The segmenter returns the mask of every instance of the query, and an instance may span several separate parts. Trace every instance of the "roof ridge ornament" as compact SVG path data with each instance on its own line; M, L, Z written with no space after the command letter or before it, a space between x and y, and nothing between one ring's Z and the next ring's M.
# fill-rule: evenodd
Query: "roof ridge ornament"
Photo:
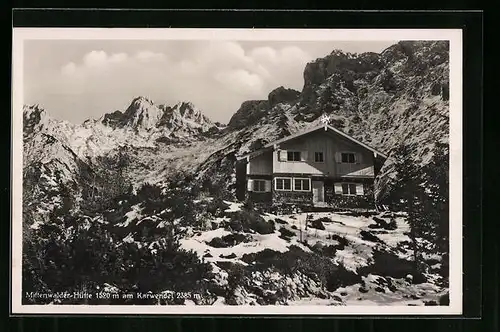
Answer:
M331 120L331 119L330 115L324 114L320 117L320 120L323 124L326 131L328 125Z

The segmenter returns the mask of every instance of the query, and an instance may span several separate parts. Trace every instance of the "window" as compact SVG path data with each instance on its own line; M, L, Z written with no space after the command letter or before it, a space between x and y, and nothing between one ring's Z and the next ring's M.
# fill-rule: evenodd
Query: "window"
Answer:
M324 156L323 152L315 152L315 162L320 163L324 162Z
M290 178L276 178L275 181L275 189L281 191L291 191L292 189L291 185L292 181L292 179Z
M301 155L300 151L288 151L287 154L287 161L300 161L301 159Z
M294 178L294 191L310 191L310 179L306 178Z
M341 153L341 162L344 163L355 163L355 154L353 153L343 153L345 152Z
M345 195L356 195L356 184L352 184L344 183L342 185L342 194Z
M254 180L253 183L253 191L256 192L265 192L266 190L266 181L264 180Z

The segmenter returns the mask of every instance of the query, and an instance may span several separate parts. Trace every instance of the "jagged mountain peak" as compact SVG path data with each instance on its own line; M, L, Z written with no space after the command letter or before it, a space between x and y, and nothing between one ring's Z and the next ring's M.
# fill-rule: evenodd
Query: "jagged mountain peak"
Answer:
M23 133L25 138L40 130L41 128L49 126L49 122L50 123L54 121L47 113L43 107L38 104L32 105L23 105Z
M146 109L151 106L154 106L155 104L152 99L149 98L144 96L136 96L132 101L129 107L130 109L131 107L137 109L144 108Z
M38 104L34 104L32 105L23 105L23 117L25 121L28 120L32 119L33 120L37 119L37 122L43 117L47 116L45 109Z
M105 125L115 128L127 128L135 130L148 129L153 128L162 116L163 112L151 99L143 96L135 97L124 112L117 110L111 113L107 113L102 117L101 122Z

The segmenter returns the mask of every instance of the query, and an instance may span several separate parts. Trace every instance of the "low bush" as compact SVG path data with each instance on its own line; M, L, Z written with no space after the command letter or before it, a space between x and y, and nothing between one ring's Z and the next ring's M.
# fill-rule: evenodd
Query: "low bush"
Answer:
M222 258L230 259L238 257L235 255L237 254L232 253L228 255L226 255L220 254L219 257Z
M330 218L326 217L322 217L318 219L315 220L322 222L323 223L328 223L333 222Z
M329 237L329 239L337 241L340 244L334 246L338 250L343 250L349 243L349 242L346 238L336 234L330 234Z
M254 211L243 210L235 212L231 215L231 219L229 223L230 228L236 231L246 231L253 230L260 234L272 234L275 230L274 224L270 222L266 222L258 213Z
M224 215L224 211L229 208L229 205L223 201L223 199L219 197L216 197L208 203L206 209L208 213L209 213L215 217L223 217Z
M363 212L359 211L347 211L342 214L346 216L360 217L360 216L368 218L378 214L376 211L365 211Z
M277 218L274 220L276 223L283 224L288 224L288 222L286 222L286 221L279 218Z
M325 226L324 226L322 221L320 220L322 219L315 219L317 220L312 220L311 223L310 227L313 228L321 230L325 230Z
M287 241L290 241L292 236L295 236L295 233L283 227L282 226L279 230L280 234L279 238L281 238Z
M374 216L374 217L371 218L375 221L375 224L370 224L368 227L373 229L378 228L382 228L386 230L393 230L397 229L397 224L395 219L391 217L391 221L389 223L385 220Z
M207 242L208 245L215 248L224 248L231 247L243 242L249 242L249 240L248 236L242 234L234 233L236 234L231 234L221 237L216 237L211 240L212 241Z
M361 281L361 277L355 273L347 270L342 266L337 265L328 258L313 252L305 252L299 247L293 245L284 253L268 249L255 253L243 255L242 260L247 263L254 263L251 267L256 270L274 269L285 275L290 275L299 272L324 285L330 292L340 287L354 284Z
M397 224L395 219L393 218L391 218L390 222L389 222L387 230L393 230L397 229Z
M361 230L360 234L362 239L368 241L378 243L382 243L384 242L377 237L377 236L370 232L369 231Z
M413 262L403 259L389 252L377 250L373 252L373 264L358 269L358 273L362 275L366 275L371 274L383 276L390 276L396 278L405 278L409 274L413 274L414 270L414 266Z

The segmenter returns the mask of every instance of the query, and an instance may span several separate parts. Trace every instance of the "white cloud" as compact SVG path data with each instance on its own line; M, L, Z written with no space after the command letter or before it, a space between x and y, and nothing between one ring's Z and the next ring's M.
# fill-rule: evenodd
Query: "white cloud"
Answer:
M128 59L128 55L125 53L115 53L117 54L112 54L112 55L108 57L108 61L111 62L117 63L126 61Z
M261 92L263 87L263 82L260 76L243 69L238 69L232 70L225 71L215 74L215 79L220 83L226 87L236 92L243 93L249 93L253 94Z
M105 51L92 51L88 53L83 57L83 61L84 65L90 67L97 66L105 64L108 57Z
M196 74L199 68L198 69L198 65L191 61L187 60L182 60L179 65L182 72L187 73L185 74L191 75Z
M165 59L165 55L161 53L159 53L148 51L141 51L136 54L136 58L142 61L158 61L163 60Z
M75 73L77 68L76 67L75 63L71 62L63 66L61 70L62 74L67 75L71 75Z
M277 52L274 48L268 47L258 47L251 50L250 55L255 61L263 63L273 63L273 64L277 62Z
M266 99L269 92L280 85L300 90L303 84L303 71L305 63L311 60L307 52L299 47L289 46L282 48L265 46L245 50L238 42L220 41L192 44L187 48L180 45L172 54L172 48L161 51L144 49L129 53L105 50L93 50L87 53L80 59L74 59L61 68L62 75L58 82L53 82L52 88L63 94L79 95L78 90L84 99L86 95L103 96L107 104L114 100L117 105L122 105L137 95L144 94L159 102L170 102L174 100L185 100L192 101L210 117L217 121L227 122L243 101L250 99ZM98 117L103 114L94 114Z

